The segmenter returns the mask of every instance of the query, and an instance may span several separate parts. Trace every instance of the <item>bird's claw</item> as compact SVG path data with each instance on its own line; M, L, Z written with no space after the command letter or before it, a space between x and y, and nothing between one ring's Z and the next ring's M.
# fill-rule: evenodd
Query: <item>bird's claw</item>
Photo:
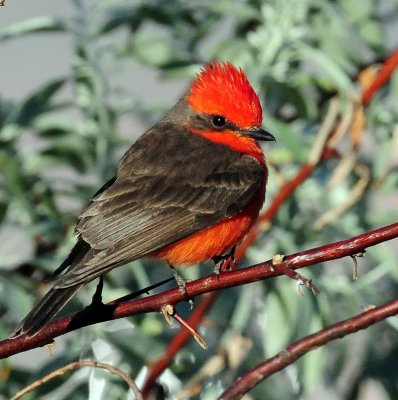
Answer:
M221 256L217 256L213 257L214 266L213 273L217 276L219 276L221 272L225 271L229 271L235 269L236 267L237 260L235 256L234 255L235 251L235 247L233 247L229 252Z

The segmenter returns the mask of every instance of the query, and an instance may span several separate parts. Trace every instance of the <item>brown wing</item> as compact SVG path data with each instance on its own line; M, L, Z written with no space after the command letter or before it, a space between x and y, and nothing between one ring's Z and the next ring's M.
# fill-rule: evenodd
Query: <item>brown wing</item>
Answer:
M117 266L152 253L164 247L233 215L247 205L264 180L264 171L259 162L252 157L235 152L222 145L215 144L167 122L154 127L144 135L131 147L122 160L119 167L117 179L101 193L96 196L80 217L76 229L81 239L91 247L78 261L71 264L68 270L55 285L57 289L87 282Z

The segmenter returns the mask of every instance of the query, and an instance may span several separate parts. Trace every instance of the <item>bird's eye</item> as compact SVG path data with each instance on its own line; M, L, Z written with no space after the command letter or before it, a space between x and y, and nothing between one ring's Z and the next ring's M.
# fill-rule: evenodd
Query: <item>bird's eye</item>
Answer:
M221 127L225 126L226 122L226 119L222 116L217 115L213 117L212 122L215 127Z

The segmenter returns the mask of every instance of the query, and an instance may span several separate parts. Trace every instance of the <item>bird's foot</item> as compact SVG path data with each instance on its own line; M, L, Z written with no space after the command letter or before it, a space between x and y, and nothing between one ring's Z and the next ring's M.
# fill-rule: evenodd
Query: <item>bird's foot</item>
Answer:
M179 288L180 293L185 296L186 300L189 302L191 310L193 309L193 301L191 297L189 297L189 296L186 289L186 285L187 283L185 279L180 275L179 274L176 268L173 267L175 266L169 265L173 272L175 280Z
M233 247L225 254L221 256L216 256L212 258L213 263L214 261L214 267L213 272L217 277L221 272L225 271L228 271L236 269L236 266L237 260L234 255L236 247Z
M179 290L183 295L187 295L186 287L186 283L185 279L181 276L180 276L178 272L174 267L173 269L172 267L175 280L179 288Z

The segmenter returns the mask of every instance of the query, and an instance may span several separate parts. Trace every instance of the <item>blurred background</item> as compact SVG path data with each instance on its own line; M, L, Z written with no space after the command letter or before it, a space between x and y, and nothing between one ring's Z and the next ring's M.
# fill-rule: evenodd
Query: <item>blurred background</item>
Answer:
M133 141L162 116L178 99L202 64L212 59L229 60L244 69L264 105L264 124L277 138L277 143L265 146L270 167L269 189L265 209L288 179L292 178L309 158L310 150L333 103L337 115L334 127L345 118L348 127L336 146L335 156L323 161L282 207L246 255L243 265L264 261L279 253L288 254L353 236L398 220L398 76L397 72L364 111L357 106L362 88L377 71L377 67L398 45L398 0L344 0L158 1L120 0L112 1L66 0L60 3L48 0L22 1L6 0L0 11L0 338L4 339L45 292L52 273L74 245L73 229L80 211L100 185L113 176L119 159ZM371 304L380 305L398 296L397 240L368 249L365 259L359 259L359 280L352 281L352 260L344 259L302 270L303 275L313 279L321 294L315 298L307 289L297 297L294 282L284 277L222 291L204 319L201 331L210 349L204 352L193 340L186 345L160 380L168 399L213 399L244 372L283 349L288 344L333 323L351 317ZM398 320L393 318L310 353L285 370L268 379L251 391L247 399L337 399L381 400L398 399ZM105 323L76 331L57 339L52 356L44 347L0 361L0 399L6 399L34 380L74 360L90 359L113 363L142 383L147 366L161 356L179 327L169 328L158 313ZM25 399L131 399L125 383L103 371L82 369L45 384ZM171 276L169 269L148 259L117 269L107 276L103 300L109 301ZM96 283L81 290L65 311L79 310L90 303ZM190 280L212 272L211 265L183 271ZM218 371L206 374L208 362L216 354L221 361ZM189 308L181 304L180 313L189 316Z

